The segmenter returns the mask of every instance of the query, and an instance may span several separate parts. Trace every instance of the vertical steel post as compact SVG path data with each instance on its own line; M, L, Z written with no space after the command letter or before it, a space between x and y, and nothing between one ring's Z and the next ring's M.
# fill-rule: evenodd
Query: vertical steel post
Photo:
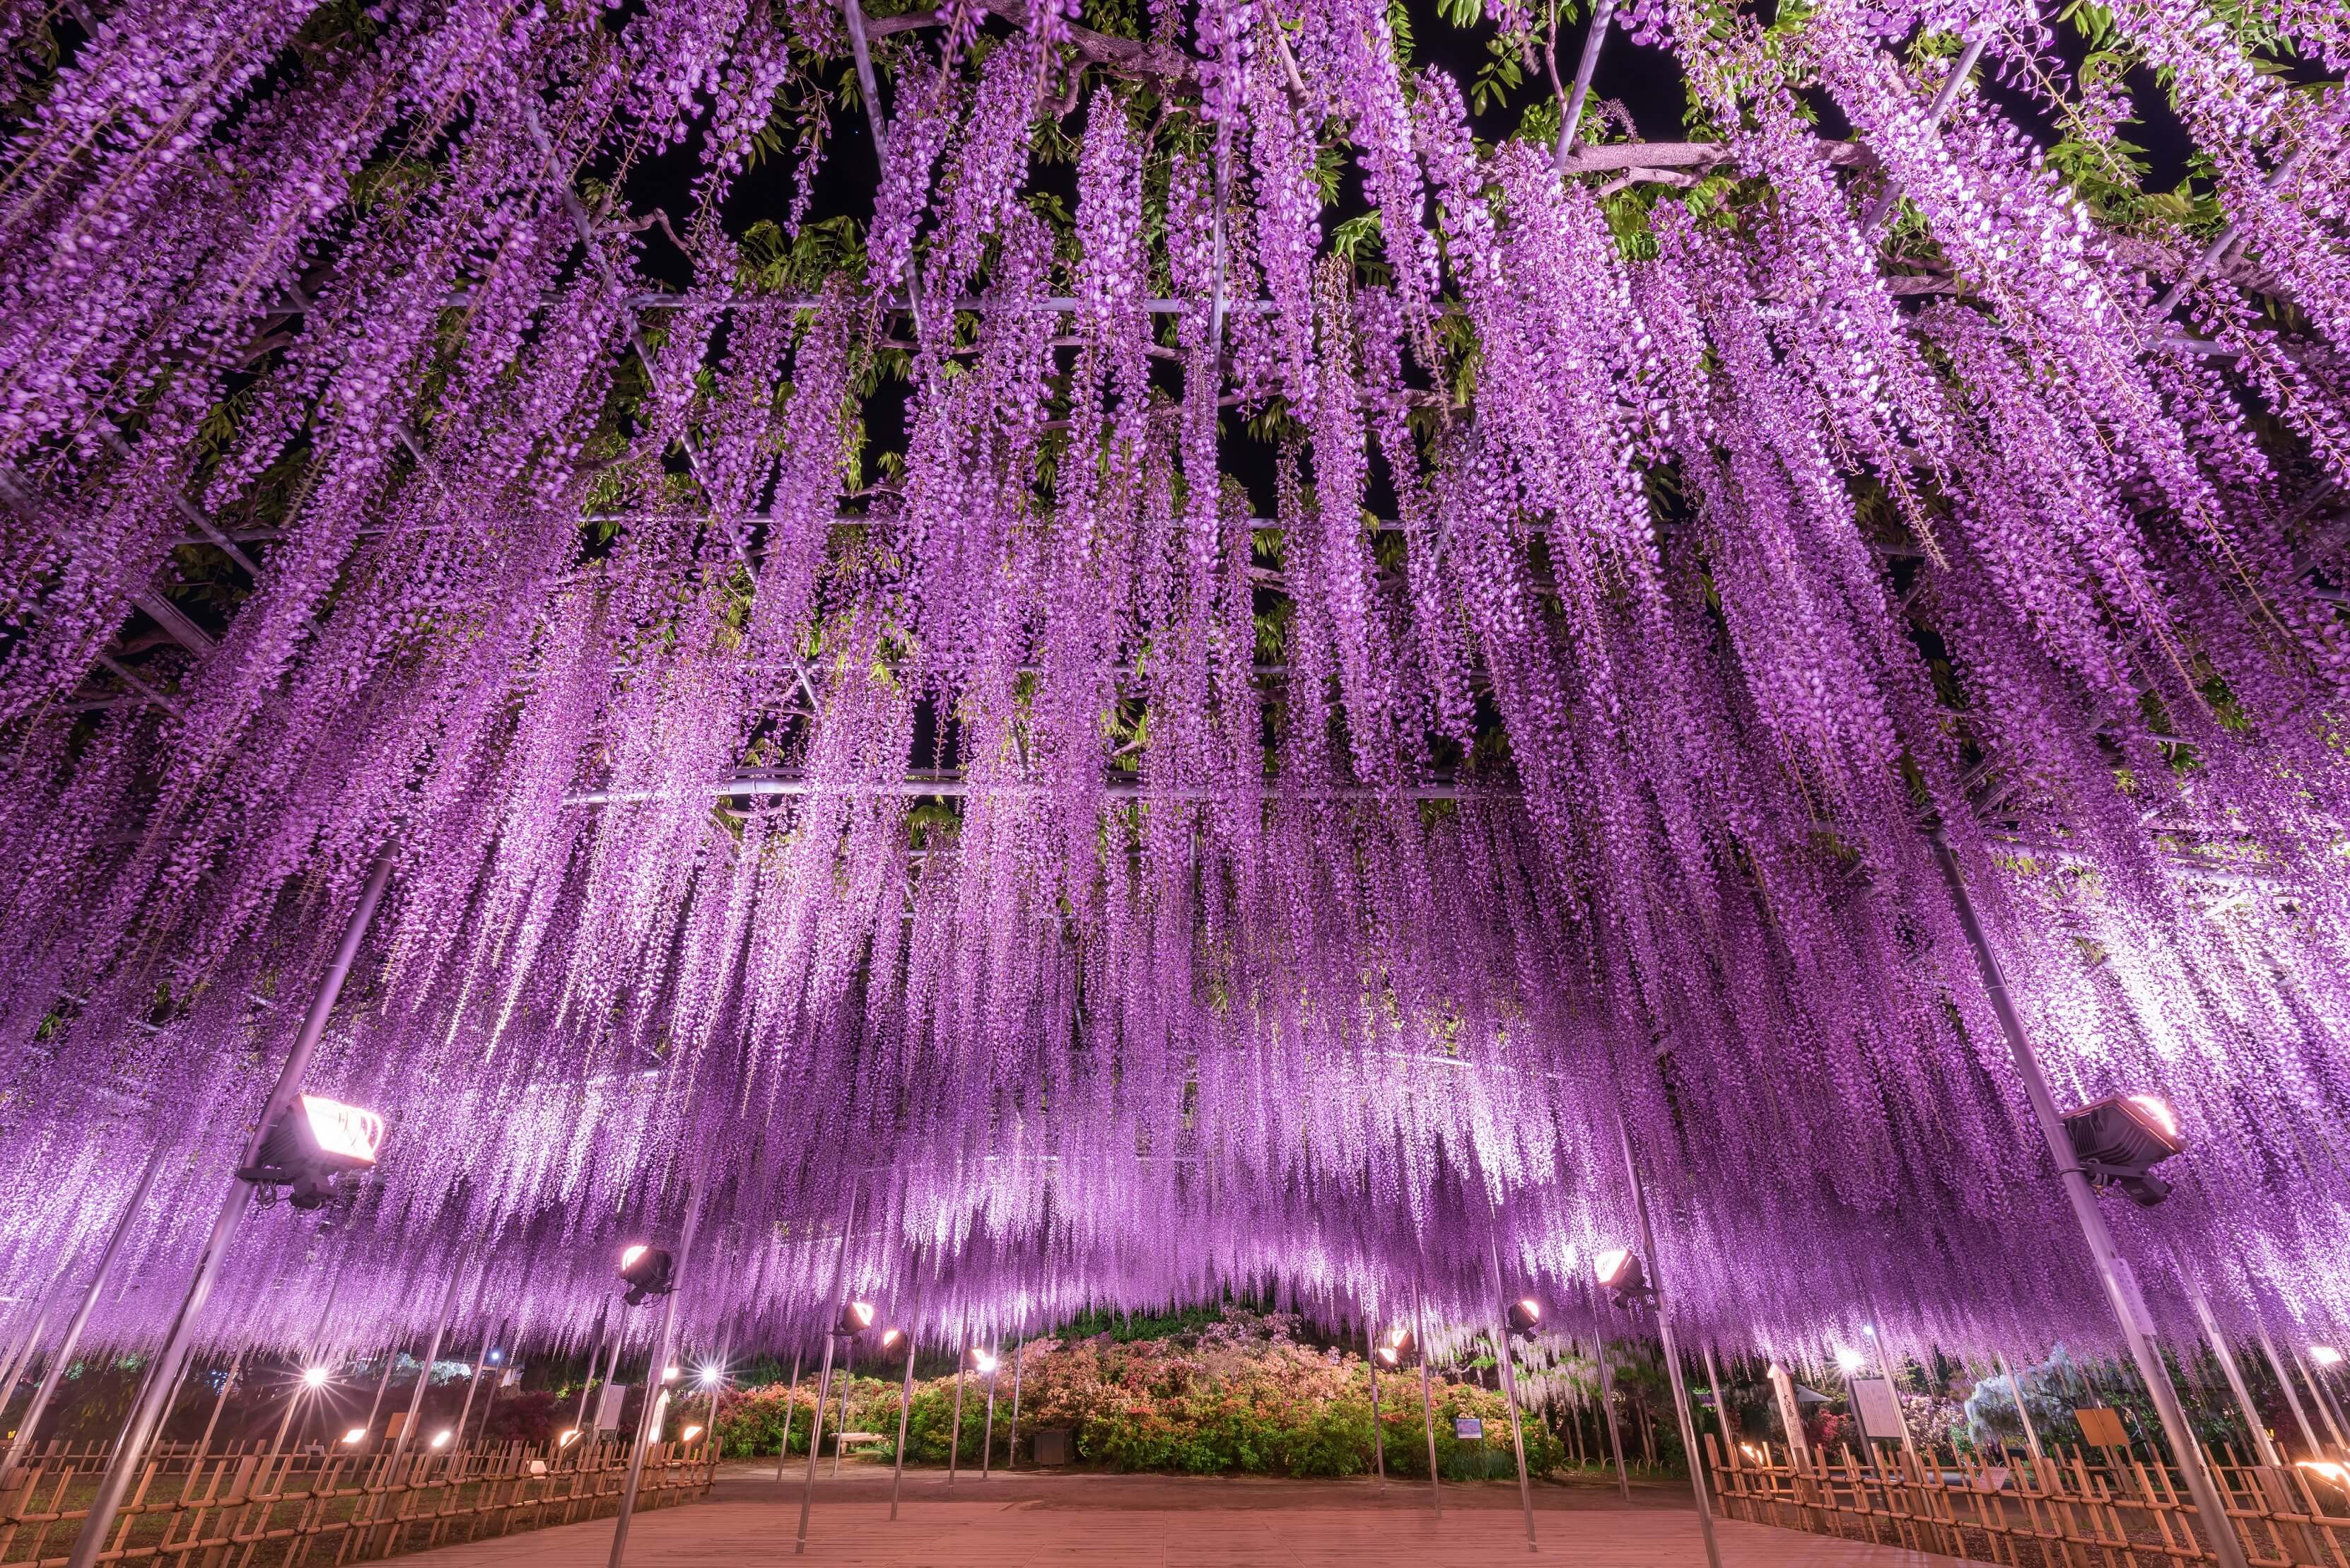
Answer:
M856 1179L852 1177L850 1201L837 1255L834 1279L825 1309L829 1317L825 1324L826 1339L808 1457L795 1553L805 1553L820 1440L822 1417L827 1404L833 1353L833 1337L842 1303L847 1257L856 1220L859 1192Z
M1007 1472L1016 1469L1018 1424L1022 1393L1022 1372L1024 1351L1024 1322L1021 1329L1015 1332L1014 1383L1007 1440Z
M424 1356L421 1363L415 1388L400 1432L391 1448L390 1456L395 1467L411 1444L420 1424L432 1368L443 1341L464 1271L462 1259L453 1268Z
M1660 1343L1669 1378L1677 1419L1690 1469L1700 1533L1710 1568L1722 1568L1704 1476L1704 1460L1696 1438L1683 1372L1670 1323L1670 1308L1644 1186L1639 1178L1627 1122L1619 1104L1616 1116L1626 1176L1632 1191L1640 1231L1640 1244L1655 1301Z
M987 1396L983 1430L982 1480L989 1480L991 1471L993 1424L995 1409L1000 1366L1000 1335L991 1355L993 1364L988 1371Z
M2323 1457L2323 1450L2303 1405L2289 1369L2281 1356L2264 1323L2258 1323L2257 1336L2283 1392L2307 1450L2313 1458Z
M837 1479L842 1459L842 1449L838 1436L848 1428L847 1417L850 1393L849 1386L853 1375L855 1338L849 1337L845 1347L838 1417L836 1423L836 1446L831 1472L833 1478Z
M1510 1343L1505 1309L1502 1304L1505 1288L1499 1262L1497 1236L1489 1231L1489 1257L1492 1272L1492 1336L1502 1386L1509 1415L1529 1553L1538 1552L1538 1548L1514 1376L1513 1350Z
M494 1325L485 1329L484 1345L474 1359L465 1397L462 1404L459 1417L453 1429L452 1449L462 1449L466 1424L470 1417L470 1411L487 1366L486 1358L494 1343L496 1329Z
M241 1350L232 1361L229 1370L216 1397L214 1408L200 1438L195 1452L200 1456L207 1450L211 1439L224 1407L225 1401L237 1384L245 1353Z
M2304 1379L2315 1397L2327 1425L2334 1436L2337 1448L2350 1455L2350 1438L2346 1438L2338 1411L2334 1407L2332 1396L2306 1359L2302 1349L2297 1344L2293 1349L2293 1358Z
M587 1424L588 1404L596 1382L596 1375L611 1335L608 1331L598 1336L583 1384L578 1409L575 1418L574 1441L583 1453L589 1441ZM605 1379L609 1382L608 1368ZM617 1363L617 1349L613 1359Z
M1383 1432L1380 1423L1377 1353L1377 1327L1367 1314L1366 1327L1372 1426L1375 1457L1375 1470L1379 1489L1383 1490L1386 1484L1384 1467Z
M907 1334L907 1356L901 1397L901 1409L894 1460L889 1519L894 1521L898 1516L899 1489L902 1479L905 1449L909 1425L915 1356L915 1335L910 1329Z
M1414 1295L1414 1335L1423 1406L1423 1418L1431 1489L1431 1500L1434 1515L1440 1519L1442 1507L1437 1449L1434 1436L1428 1345L1424 1334L1424 1294L1416 1281Z
M950 1492L955 1481L958 1468L960 1432L963 1404L965 1368L969 1348L967 1344L959 1354L957 1366L956 1394L951 1438L949 1465L945 1484Z
M69 1568L94 1568L173 1395L192 1339L195 1326L252 1199L255 1185L240 1176L234 1177L196 1264L190 1284L116 1441L112 1462L89 1504L68 1561ZM238 1169L250 1167L265 1137L292 1104L389 881L394 862L393 846L387 844L377 855L277 1080L241 1150Z
M159 1141L97 1261L89 1285L67 1328L31 1400L18 1421L17 1433L0 1459L0 1490L6 1487L47 1407L104 1289L112 1268L149 1195L166 1157L168 1146ZM4 1407L14 1384L0 1385L0 1407Z
M2195 1314L2246 1423L2258 1461L2272 1467L2281 1467L2284 1461L2262 1422L2239 1366L2215 1317L2207 1296L2199 1282L2182 1272Z
M1618 1479L1620 1497L1629 1502L1628 1471L1614 1403L1612 1368L1608 1342L1599 1314L1602 1305L1597 1297L1596 1285L1589 1285L1593 1292L1595 1353L1600 1376L1600 1400L1611 1454Z
M785 1428L780 1447L775 1480L780 1483L784 1480L788 1456L789 1439L795 1427L796 1410L796 1397L800 1380L804 1350L795 1349L791 1379L791 1389L786 1407Z
M2155 1406L2169 1446L2221 1568L2248 1568L2245 1552L2147 1327L2138 1321L2134 1291L2124 1284L2124 1268L2095 1195L2073 1149L2060 1114L1970 896L1955 854L1939 823L1929 831L1930 847L1949 889L1963 936L1972 953L1987 997L2022 1080L2031 1106L2113 1313Z
M646 1391L615 1526L608 1568L622 1568L626 1545L648 1449L654 1433L664 1388L664 1372L673 1348L679 1298L698 1229L700 1205L689 1189L687 1214L648 1372Z
M1914 1462L1918 1457L1906 1418L1899 1404L1898 1383L1891 1369L1883 1333L1875 1320L1877 1316L1873 1302L1870 1306L1872 1321L1863 1326L1875 1350L1878 1369L1891 1394L1899 1425L1898 1440L1905 1454Z

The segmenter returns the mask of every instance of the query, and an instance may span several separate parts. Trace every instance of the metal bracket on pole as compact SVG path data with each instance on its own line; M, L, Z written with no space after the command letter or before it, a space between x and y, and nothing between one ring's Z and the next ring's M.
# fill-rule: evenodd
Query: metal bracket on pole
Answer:
M1701 1537L1710 1568L1722 1568L1704 1477L1704 1463L1690 1415L1685 1380L1670 1324L1670 1305L1644 1187L1640 1181L1627 1123L1619 1105L1616 1116L1626 1177L1634 1196L1643 1256L1654 1297L1661 1347L1670 1382L1676 1417L1689 1466Z
M90 1502L68 1561L69 1568L94 1568L174 1393L201 1314L251 1201L255 1184L234 1176L198 1260L187 1291L116 1442L112 1461ZM263 1139L293 1101L388 884L394 863L394 846L388 843L377 855L278 1078L243 1147L236 1169L252 1166Z
M2147 1325L2142 1324L2122 1276L2123 1265L2095 1193L2074 1158L2067 1132L1967 889L1956 856L1938 822L1929 831L1930 847L1950 892L1964 939L1970 947L1991 1007L2009 1046L2035 1118L2116 1319L2155 1406L2169 1446L2220 1568L2249 1568L2245 1552Z

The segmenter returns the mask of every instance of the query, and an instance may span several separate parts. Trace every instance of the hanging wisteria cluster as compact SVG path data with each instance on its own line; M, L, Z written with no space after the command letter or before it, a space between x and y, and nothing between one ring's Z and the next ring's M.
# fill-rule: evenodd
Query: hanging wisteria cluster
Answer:
M2190 1279L2238 1320L2350 1317L2350 769L2336 716L2350 683L2350 33L2337 6L2117 0L2084 36L2024 0L1829 0L1766 18L1710 0L1634 0L1607 23L1494 7L1477 77L1415 59L1412 11L1378 0L955 1L931 12L792 1L5 1L10 126L0 192L0 1257L25 1317L85 1273L158 1140L172 1153L93 1332L127 1345L156 1334L369 867L393 875L307 1086L386 1116L384 1161L319 1220L271 1211L246 1228L203 1332L215 1343L369 1345L428 1331L452 1275L465 1321L575 1342L608 1320L619 1244L694 1232L681 1312L700 1343L787 1343L828 1316L832 1273L941 1340L1245 1287L1326 1318L1482 1319L1503 1291L1540 1290L1569 1333L1593 1309L1588 1257L1634 1235L1619 1116L1659 1217L1659 1269L1695 1338L1798 1352L1874 1320L1918 1345L2113 1341L1928 836L1949 840L2062 1100L2159 1092L2190 1140L2169 1205L2116 1220L2157 1312L2179 1325ZM1578 47L1679 75L1693 141L1649 142L1567 82ZM2192 183L2157 192L2125 134L2150 111L2193 150Z

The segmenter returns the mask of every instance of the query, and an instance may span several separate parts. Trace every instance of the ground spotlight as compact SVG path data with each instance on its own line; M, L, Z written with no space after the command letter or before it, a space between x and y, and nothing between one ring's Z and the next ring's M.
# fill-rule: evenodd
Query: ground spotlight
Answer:
M1507 1314L1510 1331L1522 1335L1532 1335L1540 1324L1542 1314L1540 1303L1531 1298L1521 1298L1510 1305Z
M703 1429L701 1425L690 1425L683 1428L680 1436L680 1441L690 1443L701 1435Z
M629 1287L623 1298L626 1304L635 1306L653 1297L669 1294L674 1288L672 1255L667 1250L641 1243L629 1245L623 1252L619 1262L619 1276Z
M2309 1356L2318 1366L2330 1367L2344 1361L2344 1353L2334 1346L2323 1345L2314 1345L2309 1347Z
M2167 1103L2151 1094L2109 1097L2067 1114L2063 1118L2073 1149L2084 1173L2097 1186L2116 1186L2136 1203L2148 1208L2164 1200L2171 1191L2170 1184L2151 1173L2152 1167L2181 1152L2185 1147L2175 1115Z
M558 1449L567 1448L580 1437L578 1428L569 1428L561 1433L557 1440Z
M342 1440L345 1445L355 1446L366 1440L369 1434L367 1428L354 1428L346 1432Z
M993 1354L975 1345L966 1350L963 1360L964 1368L968 1371L982 1376L993 1375L998 1365L998 1357Z
M433 1436L430 1442L430 1447L436 1449L447 1446L452 1438L453 1433L449 1429L443 1429Z
M330 1372L327 1366L314 1366L306 1369L302 1376L302 1382L307 1387L314 1390L324 1386L329 1381Z
M903 1331L896 1327L889 1327L883 1331L879 1343L882 1349L890 1349L903 1338Z
M300 1094L262 1140L254 1164L236 1172L241 1179L262 1186L289 1188L288 1201L297 1210L316 1210L332 1199L334 1177L342 1172L373 1168L385 1127L381 1117L373 1112L312 1095Z
M869 1329L875 1321L876 1309L872 1304L858 1301L850 1301L842 1305L834 1328L836 1334L849 1336L858 1335Z
M1388 1331L1384 1342L1375 1347L1373 1354L1375 1363L1381 1367L1396 1369L1409 1364L1417 1350L1417 1344L1409 1327L1399 1326Z

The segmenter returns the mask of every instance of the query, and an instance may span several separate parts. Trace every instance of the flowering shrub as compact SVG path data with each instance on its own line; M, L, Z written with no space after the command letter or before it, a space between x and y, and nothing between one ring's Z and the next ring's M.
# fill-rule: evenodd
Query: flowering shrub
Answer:
M1118 1344L1107 1334L1082 1340L1038 1339L1026 1344L1020 1355L1019 1437L1060 1427L1074 1430L1079 1459L1117 1469L1310 1477L1367 1474L1374 1464L1368 1366L1360 1356L1302 1345L1290 1337L1288 1321L1235 1311L1197 1334ZM1439 1470L1452 1478L1513 1473L1507 1403L1495 1390L1437 1380L1431 1386ZM786 1408L794 1411L793 1449L805 1452L815 1380L805 1379L795 1402L786 1384L750 1390L721 1413L721 1428L730 1452L776 1452ZM906 1427L909 1462L943 1465L954 1432L955 1378L917 1382ZM1428 1458L1414 1376L1383 1385L1380 1414L1388 1470L1425 1476ZM849 1429L881 1433L889 1455L897 1430L900 1386L896 1381L857 1377L847 1394ZM977 1465L984 1438L986 1383L975 1378L965 1380L960 1462ZM1530 1416L1523 1423L1529 1470L1543 1474L1563 1461L1563 1449L1541 1422ZM997 1379L996 1451L1000 1460L1011 1425L1013 1356L1007 1350ZM1482 1444L1452 1437L1455 1416L1482 1417L1488 1436Z

